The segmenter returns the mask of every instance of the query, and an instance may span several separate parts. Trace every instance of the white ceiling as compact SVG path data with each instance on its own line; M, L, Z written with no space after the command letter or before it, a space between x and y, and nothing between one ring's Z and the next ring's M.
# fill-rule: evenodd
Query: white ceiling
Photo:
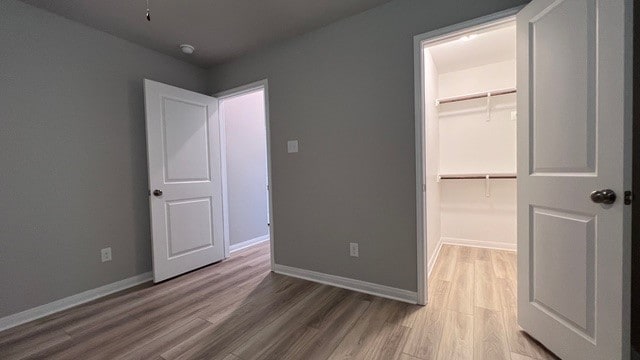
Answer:
M145 19L146 5L145 0L20 0L114 35L204 67L208 67L263 47L269 44L307 32L390 1L390 0L204 0L171 1L149 0L151 12L151 23ZM195 46L196 52L190 56L181 54L178 46L184 42Z
M428 48L432 56L437 69L440 74L493 63L515 59L516 43L516 31L515 24L511 24L507 26L482 32L475 33L477 36L471 40L465 41L458 39L432 46Z

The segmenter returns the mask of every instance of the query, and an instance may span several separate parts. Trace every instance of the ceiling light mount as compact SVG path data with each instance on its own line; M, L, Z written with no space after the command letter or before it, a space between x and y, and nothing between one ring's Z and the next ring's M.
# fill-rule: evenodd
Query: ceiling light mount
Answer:
M477 35L479 34L468 34L470 35L465 35L460 38L459 39L459 40L464 42L472 40L479 36Z
M183 53L188 55L192 54L195 50L195 49L192 45L186 44L181 44L179 47Z

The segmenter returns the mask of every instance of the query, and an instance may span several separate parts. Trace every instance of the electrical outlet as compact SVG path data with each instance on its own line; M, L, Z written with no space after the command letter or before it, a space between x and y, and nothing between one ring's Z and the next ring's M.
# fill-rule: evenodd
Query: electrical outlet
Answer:
M350 256L353 257L359 257L359 247L358 243L350 243Z
M110 247L106 247L108 248L101 249L101 261L103 262L107 262L112 260L112 256L111 249Z

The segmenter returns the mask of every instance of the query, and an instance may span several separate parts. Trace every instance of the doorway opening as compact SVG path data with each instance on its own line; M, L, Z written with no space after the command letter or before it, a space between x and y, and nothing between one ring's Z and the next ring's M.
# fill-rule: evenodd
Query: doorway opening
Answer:
M431 298L423 294L425 302L443 302L443 306L463 322L483 324L491 317L494 327L492 331L499 337L505 352L513 352L533 358L553 358L552 354L542 345L521 331L517 322L517 157L516 22L512 15L473 25L426 39L420 43L421 97L422 109L420 123L422 146L419 166L423 187L420 195L423 227L421 232L424 255L424 280L429 282ZM447 296L441 294L446 288Z
M269 169L268 116L266 80L227 91L216 95L219 99L221 149L221 158L224 210L223 216L225 249L228 257L239 251L258 246L272 252L268 244L272 237L270 214Z
M490 288L497 288L499 279L509 281L515 307L516 258L515 254L517 237L516 216L517 161L516 156L516 20L512 15L434 35L419 42L421 61L420 97L421 107L419 122L421 144L418 167L423 186L418 197L421 228L418 232L423 256L419 271L423 273L419 289L419 299L426 301L426 282L430 276L451 278L455 274L466 276L470 282L468 298L470 303L462 306L474 306L474 280L491 281ZM481 278L474 276L486 269L493 276ZM500 275L493 271L493 266L500 267ZM435 264L446 262L446 269Z

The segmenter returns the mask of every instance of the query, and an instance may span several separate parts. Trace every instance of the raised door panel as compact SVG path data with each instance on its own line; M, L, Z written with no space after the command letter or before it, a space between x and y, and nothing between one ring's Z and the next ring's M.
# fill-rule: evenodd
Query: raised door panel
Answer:
M162 102L162 109L164 153L163 155L164 165L165 183L174 183L200 181L210 181L211 175L209 156L210 151L208 121L209 117L206 105L188 102L178 99L163 97Z
M211 198L206 198L175 201L168 201L166 204L166 219L168 246L168 259L172 259L181 256L213 246L214 234L212 220L213 215Z
M546 314L581 333L593 342L595 310L594 306L595 264L596 217L592 216L554 209L532 207L531 234L531 251L533 255L530 270L532 287L529 301Z
M530 53L530 69L531 123L533 130L531 173L552 173L556 175L578 173L595 173L596 135L596 96L595 77L596 25L594 0L562 0L556 2L531 20L529 33Z

